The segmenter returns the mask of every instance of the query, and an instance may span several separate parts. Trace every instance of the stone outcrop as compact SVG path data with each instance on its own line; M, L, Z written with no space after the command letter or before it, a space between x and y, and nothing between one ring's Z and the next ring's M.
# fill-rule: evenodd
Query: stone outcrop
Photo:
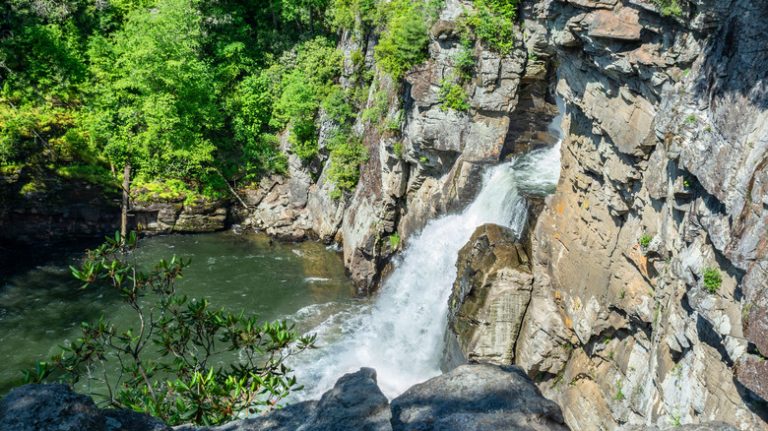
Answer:
M118 195L115 191L82 181L66 181L50 173L28 172L28 167L12 172L0 172L0 244L8 247L12 244L29 245L37 245L44 243L70 242L100 236L113 231L119 226L119 212ZM15 247L9 247L12 254Z
M147 201L136 201L132 203L129 218L132 228L142 233L155 234L212 232L225 229L227 225L228 203L224 201L213 201L201 198L191 202L187 202L181 197L176 199L154 199Z
M456 338L460 350L466 360L499 364L513 364L515 346L525 313L531 298L532 277L528 255L512 230L497 225L487 224L477 229L468 243L460 250L457 262L457 277L449 301L448 336Z
M522 371L514 367L503 368L491 365L464 365L449 373L415 386L390 403L376 384L376 372L368 367L341 377L333 388L324 394L320 400L302 402L252 418L236 421L214 428L185 425L174 428L175 431L332 431L343 430L376 431L434 430L453 431L512 431L567 430L558 406L542 397L535 385ZM73 392L66 385L26 385L14 390L0 402L0 431L171 431L168 427L147 416L131 412L98 409L90 398Z
M484 364L472 365L462 365L448 373L414 386L392 401L392 429L396 431L415 430L433 430L456 431L472 430L479 431L523 430L528 431L564 431L568 429L564 424L559 407L554 403L543 398L527 376L516 367L505 368Z
M14 389L0 401L0 431L171 431L170 427L149 416L136 413L131 411L98 409L90 397L74 393L68 386L60 384L49 384L47 385L26 385Z

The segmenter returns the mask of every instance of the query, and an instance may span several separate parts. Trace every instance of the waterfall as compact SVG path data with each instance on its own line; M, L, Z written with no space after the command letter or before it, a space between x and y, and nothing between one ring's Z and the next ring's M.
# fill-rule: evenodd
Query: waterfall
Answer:
M459 250L466 244L477 227L488 222L510 227L519 235L524 229L528 211L524 194L543 194L552 192L559 176L560 143L553 146L532 151L511 161L489 168L484 175L482 188L475 200L461 213L445 215L429 222L421 232L411 237L407 247L394 263L395 269L384 282L374 302L333 316L311 332L318 332L319 349L309 352L293 363L299 380L306 388L299 396L306 399L317 398L342 375L362 367L371 367L377 370L379 386L388 397L395 397L413 385L440 374L440 360L442 356L449 295L456 276L456 263ZM560 117L553 121L559 127Z

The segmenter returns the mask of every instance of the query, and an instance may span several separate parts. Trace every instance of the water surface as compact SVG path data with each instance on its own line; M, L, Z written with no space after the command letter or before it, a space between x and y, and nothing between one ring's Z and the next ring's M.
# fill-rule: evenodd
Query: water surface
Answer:
M139 263L150 264L173 255L192 260L178 284L179 292L198 298L207 298L213 306L258 314L262 320L288 319L296 322L299 332L307 331L340 310L355 306L354 288L345 274L341 257L323 244L312 242L289 244L273 242L263 235L224 233L162 236L143 240L135 253ZM78 263L83 253L68 250L40 265L26 269L1 268L0 301L0 379L0 395L21 382L21 370L58 351L57 345L78 337L80 321L95 321L103 315L118 323L129 323L133 316L117 295L108 289L79 289L80 284L69 275L68 265Z

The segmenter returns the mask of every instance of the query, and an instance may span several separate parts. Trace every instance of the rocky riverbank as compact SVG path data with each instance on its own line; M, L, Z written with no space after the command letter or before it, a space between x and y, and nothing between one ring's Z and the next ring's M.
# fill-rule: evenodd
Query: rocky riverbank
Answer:
M567 430L558 406L542 397L539 391L526 375L516 368L487 365L463 365L444 375L415 386L390 402L377 386L375 370L367 368L342 376L334 386L318 400L302 402L254 418L237 421L218 427L178 426L175 431L326 431L345 430L394 431L439 429L446 431L492 431L515 430L546 431ZM90 398L73 393L66 385L27 385L14 390L0 402L0 431L40 431L44 430L75 431L164 431L172 429L148 416L126 411L98 409Z

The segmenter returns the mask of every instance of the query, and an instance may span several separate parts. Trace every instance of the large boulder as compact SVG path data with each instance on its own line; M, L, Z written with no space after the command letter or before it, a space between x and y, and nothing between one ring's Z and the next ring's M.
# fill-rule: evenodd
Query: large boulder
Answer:
M392 427L394 431L407 430L411 431L426 430L457 431L502 431L507 430L524 431L545 430L550 431L567 430L559 406L544 398L530 379L518 367L502 367L488 364L460 365L450 372L413 387L392 401Z
M376 371L370 368L361 368L359 371L342 376L332 389L323 394L319 401L310 401L294 404L258 417L237 421L215 428L197 428L190 426L177 428L177 431L328 431L340 430L383 431L391 430L389 402L376 383Z
M530 300L533 280L528 256L523 246L518 242L515 234L511 229L492 224L486 224L477 229L467 244L460 250L457 262L457 276L449 301L449 337L454 337L464 358L470 361L487 362L503 365L512 363L515 354L514 349L523 319Z
M0 431L171 431L166 425L149 416L129 411L109 410L100 410L90 397L73 392L69 386L61 384L47 384L45 385L26 385L13 389L0 403Z

